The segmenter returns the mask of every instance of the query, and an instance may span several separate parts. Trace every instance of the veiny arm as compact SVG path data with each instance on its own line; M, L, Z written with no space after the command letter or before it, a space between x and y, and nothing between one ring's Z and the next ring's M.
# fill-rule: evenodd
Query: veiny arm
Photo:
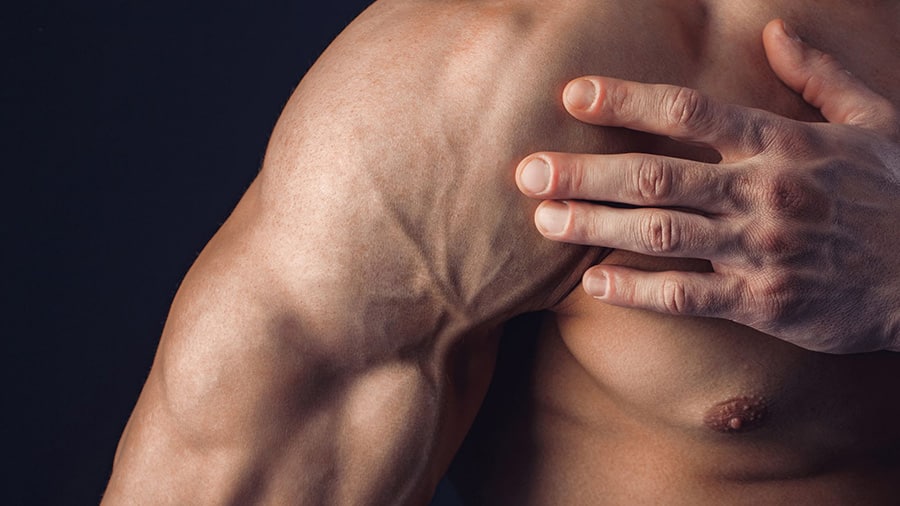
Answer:
M497 328L512 315L553 306L574 287L599 250L544 241L532 228L529 216L535 205L514 190L515 161L534 149L602 150L611 141L565 115L562 105L548 100L556 87L580 70L548 65L547 54L561 48L529 42L530 33L513 13L394 2L376 4L342 34L304 79L287 106L272 137L261 174L189 272L174 301L153 368L120 443L104 504L355 504L420 503L427 501L468 427L490 379ZM497 86L498 76L518 76Z

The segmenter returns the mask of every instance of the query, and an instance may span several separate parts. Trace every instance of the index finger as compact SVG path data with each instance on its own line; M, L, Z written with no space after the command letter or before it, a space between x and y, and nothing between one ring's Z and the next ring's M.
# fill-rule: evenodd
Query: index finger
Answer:
M768 127L774 122L772 115L764 111L720 102L691 88L664 84L648 84L597 76L588 76L573 80L566 86L563 96L566 109L579 120L596 125L620 127L671 137L676 140L699 144L715 149L724 155L738 153L748 156L756 155L765 148L774 129Z

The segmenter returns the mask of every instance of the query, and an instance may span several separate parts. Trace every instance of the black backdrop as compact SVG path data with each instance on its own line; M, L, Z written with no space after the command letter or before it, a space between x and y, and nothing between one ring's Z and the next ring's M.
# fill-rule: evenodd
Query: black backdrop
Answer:
M350 0L306 5L298 0L150 2L119 0L57 1L22 1L2 14L2 79L0 145L4 167L2 249L4 257L2 339L5 360L3 412L7 466L5 504L97 504L107 480L116 442L148 371L172 296L193 259L226 217L259 168L269 134L292 89L332 38L371 2Z

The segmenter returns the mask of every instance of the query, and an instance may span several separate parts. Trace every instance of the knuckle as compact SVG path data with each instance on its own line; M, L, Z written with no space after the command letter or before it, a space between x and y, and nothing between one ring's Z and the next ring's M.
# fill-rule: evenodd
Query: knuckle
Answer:
M666 254L671 253L678 249L681 239L681 232L675 222L671 214L661 211L650 211L645 214L643 218L643 222L641 227L642 233L641 241L645 249L651 253L662 254Z
M740 133L740 137L741 143L749 153L762 153L775 143L779 136L779 129L773 125L770 121L757 117L746 120L745 127Z
M698 125L704 121L708 104L704 96L698 91L691 88L681 87L676 87L667 91L667 95L664 100L665 108L664 112L667 123L672 126L691 127Z
M733 204L736 211L747 212L756 207L756 200L757 196L753 190L758 179L758 177L755 172L747 171L736 172L732 177L726 179L722 178L718 183L722 185L718 188L719 194L724 195L727 200Z
M637 158L637 168L633 171L634 177L632 182L636 196L643 201L650 204L663 202L671 195L674 183L674 175L671 166L658 158L646 156Z
M661 301L662 307L668 312L672 314L687 314L689 310L688 303L687 291L684 283L677 279L671 278L666 278L661 285Z
M794 312L800 299L796 289L798 282L790 271L772 271L757 277L750 287L751 291L750 300L752 301L749 318L754 324L763 326L765 328L775 328Z
M776 175L764 182L761 188L761 201L763 207L770 215L793 219L823 219L827 217L829 208L827 194L817 189L815 184L802 178L785 175Z
M763 190L763 201L766 208L776 214L789 214L791 210L799 205L803 198L802 194L804 190L795 181L785 176L777 176L768 181Z

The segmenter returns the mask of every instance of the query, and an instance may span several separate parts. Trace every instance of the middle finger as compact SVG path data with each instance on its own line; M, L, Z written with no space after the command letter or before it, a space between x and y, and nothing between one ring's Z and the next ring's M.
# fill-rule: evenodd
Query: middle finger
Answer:
M543 201L535 211L535 223L540 232L547 238L559 241L618 249L655 256L697 258L721 262L733 260L734 248L742 242L736 240L737 235L732 224L728 221L670 209L646 208L622 209L580 201Z

